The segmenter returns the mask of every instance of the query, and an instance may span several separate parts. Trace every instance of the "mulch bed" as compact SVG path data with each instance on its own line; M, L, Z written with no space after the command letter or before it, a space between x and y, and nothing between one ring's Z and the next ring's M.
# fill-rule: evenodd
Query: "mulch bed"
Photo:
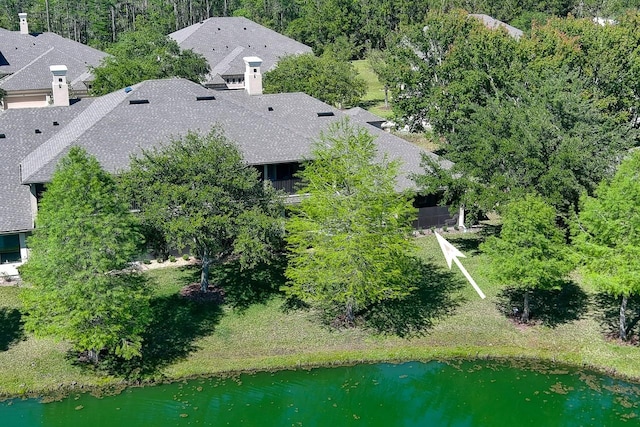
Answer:
M225 294L223 289L212 285L209 285L207 292L202 292L200 282L196 282L185 286L179 292L181 296L191 301L199 303L213 303L220 304L224 302L224 296Z

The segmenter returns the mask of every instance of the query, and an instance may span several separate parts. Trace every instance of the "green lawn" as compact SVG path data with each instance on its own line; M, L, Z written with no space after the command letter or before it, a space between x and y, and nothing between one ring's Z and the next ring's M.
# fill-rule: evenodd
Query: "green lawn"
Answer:
M423 259L433 263L427 282L434 297L445 295L452 284L458 287L446 304L447 312L441 312L422 336L406 338L361 329L333 330L321 324L314 312L301 310L285 310L281 297L261 298L261 302L239 308L210 306L203 308L186 302L176 294L179 289L196 278L198 272L188 268L170 268L148 272L155 282L155 303L156 321L151 327L147 362L138 370L154 380L161 380L234 371L284 369L306 366L354 363L373 361L425 360L455 357L508 357L553 360L579 366L592 366L606 372L640 379L640 352L637 346L620 345L606 340L589 304L585 302L578 309L586 314L578 319L565 319L552 325L518 326L497 311L500 289L486 280L480 269L485 260L477 250L477 234L448 234L449 239L468 256L461 260L488 297L482 301L456 268L450 274L433 235L416 239ZM17 314L20 306L17 287L2 287L0 291L1 332L0 337L0 394L5 395L46 392L68 387L118 385L124 378L116 373L97 372L73 365L66 357L67 345L50 339L35 338L22 333Z
M392 118L393 114L390 108L385 108L384 101L384 86L379 81L375 73L374 73L367 60L356 60L351 62L358 73L367 83L367 92L362 99L361 104L362 107L383 118L388 119Z

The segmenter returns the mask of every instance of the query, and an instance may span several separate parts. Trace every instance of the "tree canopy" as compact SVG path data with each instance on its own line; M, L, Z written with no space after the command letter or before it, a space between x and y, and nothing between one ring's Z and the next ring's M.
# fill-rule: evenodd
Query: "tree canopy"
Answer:
M99 163L82 149L74 147L60 163L41 200L36 220L37 226L29 240L30 254L27 262L20 270L23 279L33 286L22 293L26 315L25 327L39 335L49 335L70 341L77 351L88 351L91 358L96 361L100 352L105 350L127 359L139 356L142 343L141 334L149 320L149 293L144 279L131 269L130 263L140 251L142 239L135 216L130 214L128 204L118 197L114 179L100 167Z
M148 79L156 79L170 77L181 77L196 82L201 82L209 71L209 66L205 58L191 50L181 50L176 42L164 34L151 30L140 30L123 34L121 39L107 51L112 55L105 58L99 67L93 68L94 79L91 90L93 95L103 95Z
M305 163L304 169L299 173L303 183L300 193L309 196L302 198L299 206L292 207L292 214L287 224L287 241L289 253L289 263L285 274L289 281L283 289L287 294L328 309L337 309L346 323L352 325L356 313L377 302L405 297L412 291L410 275L405 274L412 262L413 246L407 238L415 212L409 195L398 192L395 187L399 164L383 156L379 160L374 138L363 129L343 121L332 125L328 131L320 136L312 152L312 159Z
M366 90L366 82L358 76L354 67L345 60L339 59L330 53L317 57L310 54L288 56L280 59L276 68L264 74L264 93L302 92L340 108L356 105Z
M527 195L521 200L510 202L504 210L502 217L503 222L500 236L487 239L480 247L489 257L490 263L488 270L490 276L501 284L524 290L524 299L522 321L528 322L530 313L529 301L531 289L548 289L558 287L564 278L573 268L564 240L564 235L556 224L556 211L537 196Z
M611 175L611 166L622 152L633 143L634 130L628 124L617 124L613 118L602 113L594 100L585 97L580 79L572 74L530 75L527 85L519 90L512 90L513 97L496 97L479 104L469 105L458 121L455 132L451 132L443 149L445 157L455 164L450 170L444 170L425 157L425 174L416 179L425 192L434 192L446 185L445 199L456 206L460 204L488 211L511 200L517 200L529 193L539 194L566 218L577 209L579 196L584 191L592 193L601 179Z
M179 249L190 248L202 261L201 288L205 293L209 286L209 268L212 263L221 264L233 257L249 268L262 261L268 261L273 255L283 231L283 210L279 196L273 189L259 180L258 171L245 163L237 146L226 138L219 129L215 128L203 135L192 132L162 147L142 152L141 156L132 158L130 170L122 174L122 182L133 202L139 208L141 217L148 229L161 233L170 246Z
M585 194L581 198L582 209L574 225L574 243L584 256L582 260L585 273L585 279L604 291L620 298L619 337L626 341L630 325L626 324L625 313L629 296L640 294L640 151L636 151L621 163L613 179L602 182L598 187L593 198Z

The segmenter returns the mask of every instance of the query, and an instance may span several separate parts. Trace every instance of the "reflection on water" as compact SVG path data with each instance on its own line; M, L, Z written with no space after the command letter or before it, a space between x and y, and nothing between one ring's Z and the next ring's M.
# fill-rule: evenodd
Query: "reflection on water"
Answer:
M475 362L383 364L244 375L231 379L202 379L168 385L129 389L118 395L99 399L86 395L74 395L60 402L43 404L33 400L18 400L0 403L0 423L3 427L58 426L90 426L94 427L137 426L312 426L335 427L347 425L380 426L609 426L640 424L640 386L582 372L571 372L550 368L529 370L512 367L502 362Z

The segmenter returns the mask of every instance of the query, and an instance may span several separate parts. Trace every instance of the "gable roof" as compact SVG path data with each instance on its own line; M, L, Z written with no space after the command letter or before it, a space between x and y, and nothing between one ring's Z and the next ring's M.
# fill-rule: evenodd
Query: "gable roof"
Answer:
M30 194L29 188L21 184L20 169L20 163L24 157L54 134L82 110L90 104L92 100L86 99L68 107L33 108L14 110L7 110L0 114L0 167L0 233L28 230L32 229L32 220ZM57 127L54 122L58 123Z
M78 42L67 39L56 34L47 32L43 33L24 34L0 28L0 87L8 91L40 89L50 89L52 80L49 65L66 65L68 69L68 81L73 82L75 79L75 89L85 89L78 77L88 72L90 66L97 66L107 54Z
M524 34L523 31L506 23L496 19L488 15L484 14L469 14L468 16L472 17L481 21L486 27L490 29L494 29L499 27L503 28L507 31L509 35L517 40Z
M244 75L245 67L242 57L257 56L263 60L262 67L263 72L274 68L279 58L287 55L308 53L312 52L311 48L305 45L243 17L213 17L170 34L182 49L191 49L195 52L204 55L212 70L208 79L212 81L217 75Z
M29 188L23 184L49 182L58 162L73 145L81 146L97 158L104 168L111 172L118 172L128 167L131 155L139 154L141 150L158 147L190 131L207 132L214 126L219 126L227 137L238 145L248 163L256 165L295 162L309 158L314 142L322 131L326 131L329 125L345 117L343 112L303 93L292 93L250 96L245 91L212 91L185 79L148 80L133 86L129 93L122 90L94 99L84 99L69 107L64 107L18 110L9 110L0 116L0 133L5 133L5 139L0 139L0 154L4 154L2 146L10 153L10 161L6 162L6 176L0 176L0 182L7 180L12 184L11 197L21 194L22 209L15 209L30 220ZM421 172L420 163L423 150L354 117L351 121L365 127L376 139L380 153L402 160L401 175L397 185L402 188L414 187L408 176L411 172ZM25 221L12 214L5 218L4 212L0 211L0 232L24 225ZM60 126L49 126L39 134L34 134L34 127L41 123L49 123L59 117ZM0 207L4 204L6 195L3 190L0 194ZM30 119L23 125L22 111ZM436 154L426 153L434 158Z

